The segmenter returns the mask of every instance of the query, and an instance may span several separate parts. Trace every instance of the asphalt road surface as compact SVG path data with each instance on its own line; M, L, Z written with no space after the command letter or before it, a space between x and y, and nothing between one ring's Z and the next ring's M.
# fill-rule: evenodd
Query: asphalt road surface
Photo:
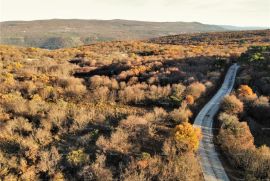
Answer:
M213 141L213 119L215 115L219 109L220 103L225 95L229 94L232 90L234 85L236 74L239 67L237 64L233 64L228 70L223 83L221 87L215 95L203 108L199 113L195 119L194 126L201 128L203 137L200 143L199 151L200 163L202 168L204 179L207 181L230 181L219 158L218 153L215 148Z

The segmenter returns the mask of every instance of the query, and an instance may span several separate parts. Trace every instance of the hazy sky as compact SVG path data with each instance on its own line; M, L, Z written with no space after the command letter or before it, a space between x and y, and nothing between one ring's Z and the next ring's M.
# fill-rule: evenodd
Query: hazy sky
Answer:
M0 0L0 21L17 20L25 20L48 19L59 18L68 19L72 18L77 19L126 19L135 20L158 21L196 21L211 24L222 24L244 26L270 26L270 0Z

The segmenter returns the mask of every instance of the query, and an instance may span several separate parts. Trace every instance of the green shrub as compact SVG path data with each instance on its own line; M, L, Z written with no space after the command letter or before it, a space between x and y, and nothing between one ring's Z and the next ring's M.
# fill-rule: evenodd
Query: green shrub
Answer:
M67 158L68 163L73 166L80 166L88 162L88 158L89 159L87 154L82 150L84 149L78 149L80 150L75 150L68 153Z

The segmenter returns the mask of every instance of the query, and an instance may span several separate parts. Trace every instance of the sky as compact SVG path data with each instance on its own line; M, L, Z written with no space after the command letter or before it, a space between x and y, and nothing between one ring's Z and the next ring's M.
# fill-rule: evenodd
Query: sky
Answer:
M55 19L104 19L102 20L115 19L140 20L147 21L160 21L164 22L179 21L192 22L194 21L209 24L244 26L257 26L270 27L270 0L0 0L0 21L21 20Z

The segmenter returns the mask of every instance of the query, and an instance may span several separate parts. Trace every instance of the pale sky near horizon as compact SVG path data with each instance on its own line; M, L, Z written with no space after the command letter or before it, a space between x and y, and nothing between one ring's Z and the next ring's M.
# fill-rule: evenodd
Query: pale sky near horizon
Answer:
M125 19L132 20L155 21L183 21L190 22L195 21L210 24L232 25L239 26L259 26L270 27L270 0L0 0L0 21L21 20L54 19L106 19Z

